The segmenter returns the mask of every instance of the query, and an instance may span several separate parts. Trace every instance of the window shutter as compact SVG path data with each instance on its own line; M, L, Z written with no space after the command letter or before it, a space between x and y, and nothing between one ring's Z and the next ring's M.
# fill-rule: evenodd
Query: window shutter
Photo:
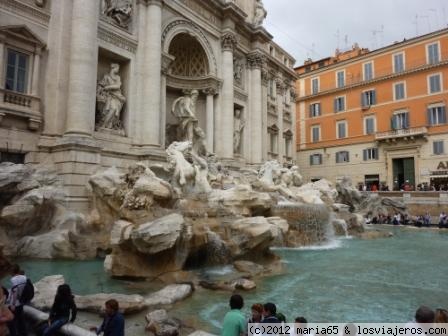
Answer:
M405 113L404 116L404 123L403 128L409 128L409 113Z
M392 115L391 122L391 126L392 130L396 130L397 128L397 118L395 114L393 117Z
M345 156L346 154L346 162L350 162L349 153L347 150Z
M446 123L446 108L447 107L443 106L441 108L441 118L439 122L442 123Z
M363 92L361 94L361 103L362 107L366 107L367 105L367 99L366 94L367 93Z
M376 160L380 159L379 158L379 153L378 148L374 148L373 151L375 161Z
M338 112L337 105L337 98L335 98L334 101L334 112Z
M376 104L376 91L374 90L370 91L372 92L371 96L372 100L371 99L371 104L374 105Z
M310 104L309 107L309 117L313 117L313 104Z
M321 105L320 103L316 103L315 107L316 109L316 116L320 116L321 114Z
M364 149L363 152L363 160L366 161L367 159L367 149Z
M341 98L341 110L345 110L345 98Z
M443 154L444 152L444 141L440 141L440 147L439 145L440 154Z
M433 143L433 152L434 154L438 154L438 150L437 152L438 148L437 143L435 140Z
M310 166L313 165L313 155L310 155L309 159L310 157Z
M322 154L318 154L318 163L321 164L322 164Z
M428 125L433 125L432 114L432 110L433 109L429 108L427 110L427 119Z
M337 152L335 156L336 162L337 163L339 163L339 156L340 152Z

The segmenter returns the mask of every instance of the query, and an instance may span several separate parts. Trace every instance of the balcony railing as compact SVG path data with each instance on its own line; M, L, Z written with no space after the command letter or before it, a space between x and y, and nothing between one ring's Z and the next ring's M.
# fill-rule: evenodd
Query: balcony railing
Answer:
M416 127L414 128L410 128L393 130L384 132L379 132L375 134L375 139L378 140L384 140L400 138L409 137L425 136L428 132L427 127Z
M38 97L4 89L0 89L0 112L3 117L8 114L26 118L28 119L28 124L29 128L33 130L38 128L40 124L42 119L40 109L40 98Z
M373 78L366 80L363 78L362 71L362 65L359 66L359 71L351 73L350 72L346 73L345 82L343 86L338 86L336 80L328 83L320 83L319 92L315 94L311 93L311 89L307 90L307 93L300 98L310 97L316 95L323 94L335 90L343 90L356 85L360 85L365 83L369 83L388 78L391 76L399 76L408 73L429 68L434 67L448 63L448 52L440 55L438 62L429 64L426 58L417 59L410 62L407 62L404 70L399 72L394 71L393 67L377 68L375 67Z

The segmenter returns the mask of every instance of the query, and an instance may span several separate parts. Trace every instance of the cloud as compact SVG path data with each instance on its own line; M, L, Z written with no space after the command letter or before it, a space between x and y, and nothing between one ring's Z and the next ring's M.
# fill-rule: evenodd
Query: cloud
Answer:
M399 41L446 27L448 22L448 2L443 0L312 0L264 0L264 4L268 12L268 16L264 24L268 31L274 35L274 40L295 57L297 61L296 65L300 65L309 57L315 60L333 55L336 48L344 49L350 47L356 42L362 47L374 49Z

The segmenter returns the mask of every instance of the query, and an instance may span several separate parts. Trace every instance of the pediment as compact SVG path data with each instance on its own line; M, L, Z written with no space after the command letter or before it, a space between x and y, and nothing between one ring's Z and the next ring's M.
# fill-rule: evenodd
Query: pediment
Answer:
M17 39L20 39L41 48L45 46L45 42L41 39L34 33L25 25L13 25L9 26L4 26L0 27L0 34L3 34L8 35Z

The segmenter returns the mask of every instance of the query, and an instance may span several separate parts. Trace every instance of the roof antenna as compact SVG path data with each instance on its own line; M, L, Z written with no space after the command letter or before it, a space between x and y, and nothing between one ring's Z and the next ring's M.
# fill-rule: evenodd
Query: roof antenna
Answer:
M418 16L416 13L415 17L415 21L414 21L411 23L415 24L416 30L416 36L420 35L419 34L418 23Z

